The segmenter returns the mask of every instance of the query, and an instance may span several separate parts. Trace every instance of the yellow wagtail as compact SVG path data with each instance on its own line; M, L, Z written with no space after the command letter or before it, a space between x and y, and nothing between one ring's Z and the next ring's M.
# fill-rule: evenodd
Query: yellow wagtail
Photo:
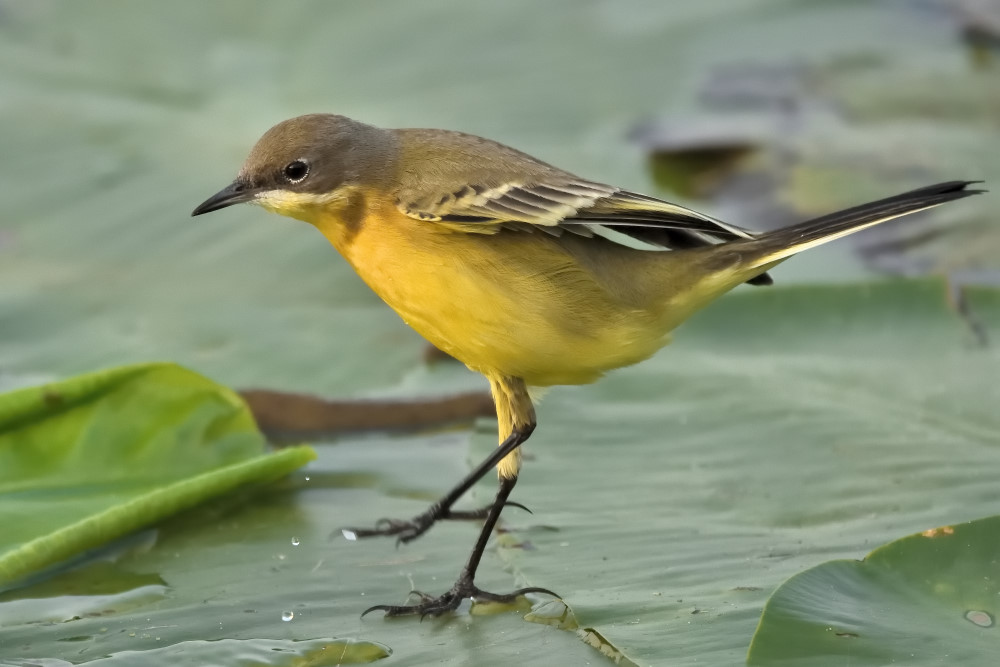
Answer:
M381 520L373 529L345 531L349 536L396 535L401 542L413 541L439 519L484 518L486 523L454 587L437 598L426 595L416 605L377 605L390 616L406 614L437 615L456 608L465 597L509 602L524 592L555 593L539 588L525 588L505 596L485 592L474 586L474 576L491 532L514 487L520 467L519 448L537 424L528 387L592 383L607 371L643 361L668 342L670 332L697 310L742 283L771 284L767 270L796 253L886 221L977 193L966 180L936 184L760 235L672 203L578 177L504 145L470 134L432 129L382 129L336 115L316 114L289 119L268 130L253 148L234 182L194 209L194 216L246 201L310 223L319 229L377 295L431 343L484 375L490 383L499 422L500 447L445 496L411 521ZM493 504L476 512L454 511L453 504L495 465L499 471L499 490Z

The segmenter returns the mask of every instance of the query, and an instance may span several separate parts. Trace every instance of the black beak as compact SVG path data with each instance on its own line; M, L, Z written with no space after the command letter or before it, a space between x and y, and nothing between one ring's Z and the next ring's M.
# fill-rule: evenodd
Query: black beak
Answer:
M210 197L193 210L191 215L196 216L218 210L232 205L249 201L255 197L257 190L248 186L247 184L237 180L222 190Z

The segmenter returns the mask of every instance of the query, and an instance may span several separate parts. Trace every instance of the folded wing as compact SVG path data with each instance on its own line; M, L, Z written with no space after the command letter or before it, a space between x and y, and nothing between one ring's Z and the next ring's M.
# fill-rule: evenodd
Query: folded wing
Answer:
M588 237L597 235L616 240L614 232L660 249L679 250L756 237L753 233L682 206L651 197L557 172L531 182L505 182L487 185L473 183L463 184L452 191L426 194L417 199L400 199L396 205L408 216L470 233L494 234L502 230L537 231L556 236L567 233ZM766 274L752 280L752 284L770 284L771 280Z

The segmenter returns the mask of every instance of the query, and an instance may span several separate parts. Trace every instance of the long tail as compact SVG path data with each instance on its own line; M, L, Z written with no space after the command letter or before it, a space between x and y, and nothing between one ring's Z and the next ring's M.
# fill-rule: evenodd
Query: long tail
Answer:
M770 266L786 258L803 251L901 216L927 209L985 191L980 189L965 189L971 185L982 181L951 181L921 188L884 199L840 211L774 231L765 233L753 240L739 243L751 250L746 255L750 261L744 267L752 269Z

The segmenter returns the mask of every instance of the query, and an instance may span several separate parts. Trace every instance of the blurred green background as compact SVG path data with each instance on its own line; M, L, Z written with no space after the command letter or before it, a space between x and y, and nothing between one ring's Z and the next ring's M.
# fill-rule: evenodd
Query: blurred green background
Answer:
M421 363L423 342L368 290L314 229L246 206L191 220L190 209L231 180L250 146L268 126L297 114L327 110L383 126L443 127L489 136L586 177L678 200L743 226L763 228L944 179L1000 180L1000 52L994 52L997 3L923 0L781 0L469 2L166 2L6 0L0 11L0 388L124 363L157 359L177 361L223 383L340 396L429 396L483 385L462 369ZM970 449L962 469L982 480L1000 469L1000 456L987 446L998 357L987 341L998 320L994 291L974 291L966 321L955 305L962 286L1000 283L1000 227L989 195L817 250L776 270L776 289L737 293L678 334L677 347L594 388L555 390L540 408L540 424L517 496L537 513L510 517L536 546L485 560L483 584L502 589L523 580L562 591L590 642L641 664L741 663L764 598L785 576L833 556L858 557L883 539L1000 510L984 487L921 474L952 462L957 441ZM396 664L528 661L569 664L607 660L574 635L509 617L414 624L356 618L368 602L398 602L409 588L445 588L473 540L474 526L446 526L397 552L389 542L347 545L326 536L340 526L413 514L451 485L495 439L486 421L475 432L346 438L323 450L319 461L263 500L205 509L164 526L153 545L116 554L106 613L88 617L57 589L0 602L0 659L47 658L77 662L107 657L124 664L175 664L181 654L233 664L281 663L309 652L295 641L358 636L390 646ZM142 604L122 604L121 572L155 572L167 585ZM805 286L870 281L878 273L935 279L880 288ZM897 406L873 411L864 396L896 395L891 379L913 374ZM911 425L918 466L898 446L899 425ZM812 393L788 382L805 375L828 389ZM594 476L610 445L621 464ZM871 447L847 445L860 422ZM593 569L602 556L616 562L615 576ZM632 505L609 510L625 485ZM257 640L286 641L290 657ZM636 518L655 513L660 533ZM583 433L582 414L602 416ZM719 425L709 406L728 405ZM884 361L877 379L863 371Z

